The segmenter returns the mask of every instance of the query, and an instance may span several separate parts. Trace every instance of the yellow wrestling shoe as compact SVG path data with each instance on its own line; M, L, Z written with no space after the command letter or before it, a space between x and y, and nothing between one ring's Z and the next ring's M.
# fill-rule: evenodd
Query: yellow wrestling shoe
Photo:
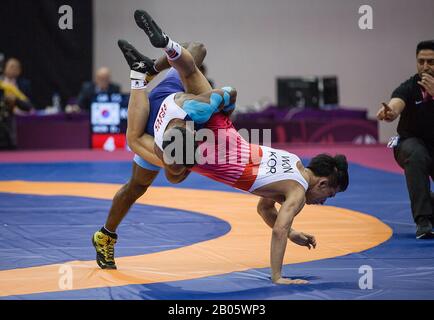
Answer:
M114 246L117 241L117 234L113 234L116 236L110 235L103 228L95 233L92 238L92 243L95 248L96 252L96 261L98 265L101 269L117 269L114 258Z

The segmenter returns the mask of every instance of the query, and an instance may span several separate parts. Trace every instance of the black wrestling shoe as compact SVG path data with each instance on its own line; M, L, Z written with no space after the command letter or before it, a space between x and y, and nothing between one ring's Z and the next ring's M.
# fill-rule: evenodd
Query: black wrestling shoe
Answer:
M147 73L151 74L155 73L154 65L154 61L138 52L132 45L125 40L120 39L122 40L118 40L118 45L122 52L130 68L135 71L141 73L145 74Z
M115 237L108 235L100 230L95 232L92 238L92 243L96 251L96 261L98 265L102 269L117 269L114 258L114 246L117 241L117 236Z
M432 230L432 225L428 218L424 217L423 217L419 219L418 219L416 235L417 240L418 239L434 239L434 233Z
M157 48L164 48L168 45L169 38L161 29L147 12L143 10L135 10L134 16L136 23L146 34L149 38L152 45Z

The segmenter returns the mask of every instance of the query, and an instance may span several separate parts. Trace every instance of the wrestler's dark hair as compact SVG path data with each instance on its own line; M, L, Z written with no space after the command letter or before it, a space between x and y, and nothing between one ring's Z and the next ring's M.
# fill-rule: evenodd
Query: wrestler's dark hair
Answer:
M434 51L434 40L425 40L427 41L422 41L418 43L416 50L416 55L418 55L421 50L430 50Z
M345 191L349 184L348 164L345 155L339 155L333 156L326 154L320 154L311 159L311 160L307 167L318 177L325 177L329 178L329 182L330 186L335 188L339 187L340 191Z
M181 164L189 168L193 167L196 163L195 154L199 144L194 138L194 134L191 132L188 133L186 128L182 126L176 126L169 129L165 132L164 136L169 137L168 139L164 138L162 146L163 148L163 152L166 152L166 148L173 143L176 143L176 138L182 139L181 144L182 142L181 148L177 147L171 150L169 156L175 159L176 164ZM182 162L176 161L178 158L177 152L182 152ZM187 143L188 139L192 140L189 144ZM188 148L189 146L193 146L193 148Z

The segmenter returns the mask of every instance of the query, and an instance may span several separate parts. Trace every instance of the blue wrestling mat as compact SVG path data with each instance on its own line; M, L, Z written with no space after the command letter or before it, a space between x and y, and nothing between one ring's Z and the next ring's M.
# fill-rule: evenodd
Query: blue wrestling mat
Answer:
M0 299L236 299L293 299L434 299L434 241L415 239L415 226L411 218L410 206L403 176L353 164L350 167L350 185L347 191L328 201L328 205L359 211L376 217L393 229L393 235L388 241L368 250L339 257L294 264L284 266L283 274L309 280L311 284L302 286L278 286L271 283L269 267L180 281L132 285L6 296ZM84 197L31 195L0 192L0 271L46 265L74 260L94 260L95 253L89 238L103 224L112 201ZM225 235L231 230L231 226L223 220L199 213L147 205L135 204L117 231L121 238L116 248L116 257L120 257L151 253L178 248ZM124 184L131 174L131 162L81 162L77 163L44 163L0 164L0 181L18 180L46 182L90 182ZM237 192L223 185L192 173L189 178L176 188L200 189ZM372 267L373 277L372 288L360 289L359 282L361 276L360 267L365 265ZM169 186L161 172L153 185L162 187Z

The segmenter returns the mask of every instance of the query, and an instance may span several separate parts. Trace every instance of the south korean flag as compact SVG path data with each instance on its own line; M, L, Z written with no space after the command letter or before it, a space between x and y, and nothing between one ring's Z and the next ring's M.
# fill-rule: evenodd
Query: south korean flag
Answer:
M118 103L92 103L91 110L91 121L93 125L119 125L120 121L120 107Z

